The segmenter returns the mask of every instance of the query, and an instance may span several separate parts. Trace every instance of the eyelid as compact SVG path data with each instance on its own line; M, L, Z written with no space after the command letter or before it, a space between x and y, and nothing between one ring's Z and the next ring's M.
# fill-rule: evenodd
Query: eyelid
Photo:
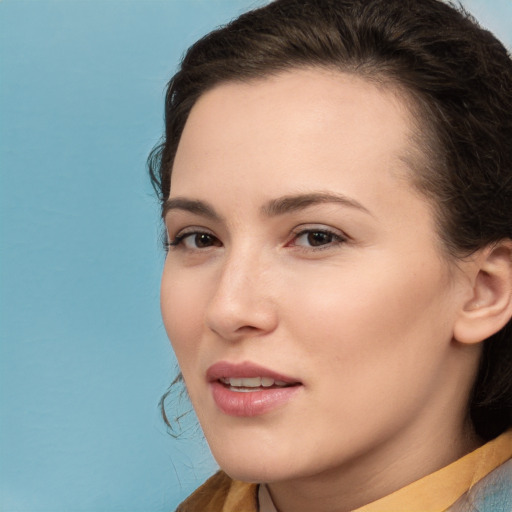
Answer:
M340 229L320 223L309 223L305 224L301 224L292 229L292 234L299 235L297 234L302 234L305 232L316 232L314 231L331 233L332 234L348 240L350 238L345 232Z
M307 225L302 225L298 226L292 230L292 240L285 245L295 247L310 251L315 251L327 249L348 242L351 238L341 230L320 224L309 224ZM298 238L304 235L315 232L328 234L335 239L331 242L317 246L309 246L299 245L294 243Z
M164 217L164 224L168 240L178 237L187 232L202 232L209 233L216 236L210 227L206 227L210 223L202 224L206 220L195 214L186 214L189 212L184 212L180 210L169 210Z
M210 230L206 228L198 226L188 226L179 230L172 237L168 231L165 245L167 251L180 248L191 251L204 251L210 247L199 248L189 248L184 246L184 240L195 235L209 235L219 243L211 246L212 247L218 247L222 245L219 238Z

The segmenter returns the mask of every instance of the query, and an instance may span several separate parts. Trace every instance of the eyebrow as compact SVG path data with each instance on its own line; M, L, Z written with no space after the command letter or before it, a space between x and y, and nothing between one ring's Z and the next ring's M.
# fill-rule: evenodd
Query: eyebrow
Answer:
M164 202L162 210L162 216L164 219L168 212L172 210L180 210L189 212L216 221L220 221L221 217L212 206L205 202L199 200L195 200L182 197L178 197L174 198L169 198Z
M270 200L261 209L263 214L269 217L279 216L301 210L320 204L332 203L356 209L366 213L372 215L370 211L359 202L342 194L337 194L320 192L292 195L286 196ZM162 211L162 217L165 217L170 210L180 210L189 212L216 221L222 221L222 216L217 213L212 205L204 201L191 199L183 197L178 197L174 198L168 198L164 203Z
M348 207L357 209L368 214L372 215L370 211L359 202L342 194L324 193L309 193L303 194L286 196L269 201L263 208L263 212L268 216L278 216L307 208L318 204L333 203Z

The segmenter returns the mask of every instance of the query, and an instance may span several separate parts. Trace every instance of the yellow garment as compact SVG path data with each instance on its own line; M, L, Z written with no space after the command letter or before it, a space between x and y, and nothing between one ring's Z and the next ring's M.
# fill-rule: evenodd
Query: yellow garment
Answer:
M223 472L219 471L209 479L181 504L176 510L176 512L258 512L257 494L258 484L250 484L238 481L234 481Z
M408 485L385 497L359 508L352 512L449 512L450 507L465 493L492 471L512 457L512 429L449 465ZM220 470L179 506L176 512L258 512L258 485L233 480Z

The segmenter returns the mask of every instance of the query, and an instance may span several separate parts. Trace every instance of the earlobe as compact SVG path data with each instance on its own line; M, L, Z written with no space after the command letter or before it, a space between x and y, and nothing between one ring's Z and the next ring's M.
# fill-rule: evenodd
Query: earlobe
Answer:
M482 249L476 256L472 269L470 298L463 303L454 328L454 338L459 342L469 344L478 343L493 335L505 326L512 317L512 240L507 239Z

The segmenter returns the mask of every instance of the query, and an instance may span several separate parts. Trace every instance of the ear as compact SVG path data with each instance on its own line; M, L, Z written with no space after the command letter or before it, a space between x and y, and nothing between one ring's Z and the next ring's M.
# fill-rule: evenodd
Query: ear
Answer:
M507 239L481 249L472 262L470 276L470 283L471 289L468 297L465 301L454 326L454 338L461 343L470 344L478 343L493 335L505 326L512 317L512 240Z

